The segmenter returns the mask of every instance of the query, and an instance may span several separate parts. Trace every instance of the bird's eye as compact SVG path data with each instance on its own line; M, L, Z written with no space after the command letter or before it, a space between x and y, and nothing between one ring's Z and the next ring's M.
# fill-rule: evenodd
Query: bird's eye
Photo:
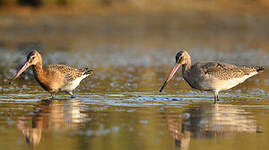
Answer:
M183 57L181 56L179 57L177 57L176 62L178 63L182 61L183 61Z

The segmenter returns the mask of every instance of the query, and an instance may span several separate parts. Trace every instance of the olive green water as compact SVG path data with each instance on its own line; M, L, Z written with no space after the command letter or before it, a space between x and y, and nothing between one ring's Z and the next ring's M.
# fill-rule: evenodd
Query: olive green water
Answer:
M269 128L269 80L268 76L269 56L266 42L268 38L266 32L267 28L261 28L267 25L265 19L263 24L248 22L244 19L233 24L216 25L209 19L208 26L197 27L200 23L183 16L185 27L178 18L144 16L104 17L74 17L72 21L68 18L63 17L27 18L15 18L11 16L1 18L2 22L0 33L4 36L0 36L0 65L1 69L0 78L0 149L7 150L49 149L54 150L63 149L67 150L76 149L81 150L88 149L103 150L107 149L118 150L132 149L159 150L169 149L192 150L223 150L236 150L241 149L248 150L268 148ZM232 89L220 93L220 102L213 104L213 93L198 91L190 88L182 78L179 72L168 85L162 94L158 91L174 63L174 56L181 47L187 49L194 61L203 60L218 60L222 62L253 66L258 65L265 65L265 70L262 74L252 77L242 84ZM9 86L8 81L16 72L19 66L24 62L27 52L37 47L42 54L45 64L55 64L62 63L77 67L88 66L95 70L95 77L84 79L75 92L77 98L71 99L66 94L58 94L55 100L50 99L49 94L42 89L33 78L30 69L13 83ZM242 30L234 30L234 26Z

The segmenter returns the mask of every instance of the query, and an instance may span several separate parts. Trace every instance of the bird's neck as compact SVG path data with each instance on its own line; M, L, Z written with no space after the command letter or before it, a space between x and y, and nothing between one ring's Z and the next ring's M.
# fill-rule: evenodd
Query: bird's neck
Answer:
M36 77L39 78L42 76L43 70L43 66L42 61L41 59L38 63L33 66L33 70Z
M186 59L186 63L183 65L182 66L182 72L184 75L184 72L188 72L189 69L190 71L191 65L191 59L189 58L190 59Z

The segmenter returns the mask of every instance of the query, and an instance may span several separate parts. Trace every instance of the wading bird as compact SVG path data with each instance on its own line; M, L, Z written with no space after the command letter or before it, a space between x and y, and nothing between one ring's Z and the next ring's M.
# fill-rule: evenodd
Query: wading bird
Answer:
M195 89L207 91L212 91L215 93L214 102L219 101L218 95L220 91L227 90L243 82L250 77L255 75L264 70L264 68L259 66L253 67L239 66L217 62L199 62L191 65L191 56L185 51L181 51L176 54L176 63L170 74L167 79L164 83L160 90L160 93L164 89L168 82L178 70L181 65L182 67L182 72L184 80L193 88Z
M93 74L93 70L91 70L87 68L77 69L64 65L49 65L45 67L43 67L42 61L42 57L38 51L34 50L28 54L26 63L24 65L18 72L11 80L10 83L17 78L29 67L32 66L34 76L36 80L44 90L48 91L54 99L55 94L59 92L65 92L69 94L73 98L74 96L72 92L79 84L81 80L82 80L88 76Z

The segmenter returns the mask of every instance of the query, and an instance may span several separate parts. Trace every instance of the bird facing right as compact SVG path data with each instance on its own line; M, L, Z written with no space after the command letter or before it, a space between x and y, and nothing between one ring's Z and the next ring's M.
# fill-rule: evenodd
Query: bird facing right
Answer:
M247 79L263 71L265 68L258 66L254 67L240 66L229 64L217 62L198 62L192 65L191 64L191 57L187 51L179 51L176 56L176 63L174 67L166 80L160 90L160 93L164 89L168 82L178 70L181 65L182 67L182 72L184 80L189 84L192 88L204 91L213 91L215 94L214 100L215 102L219 100L218 95L219 91L227 90L234 87L243 82Z

